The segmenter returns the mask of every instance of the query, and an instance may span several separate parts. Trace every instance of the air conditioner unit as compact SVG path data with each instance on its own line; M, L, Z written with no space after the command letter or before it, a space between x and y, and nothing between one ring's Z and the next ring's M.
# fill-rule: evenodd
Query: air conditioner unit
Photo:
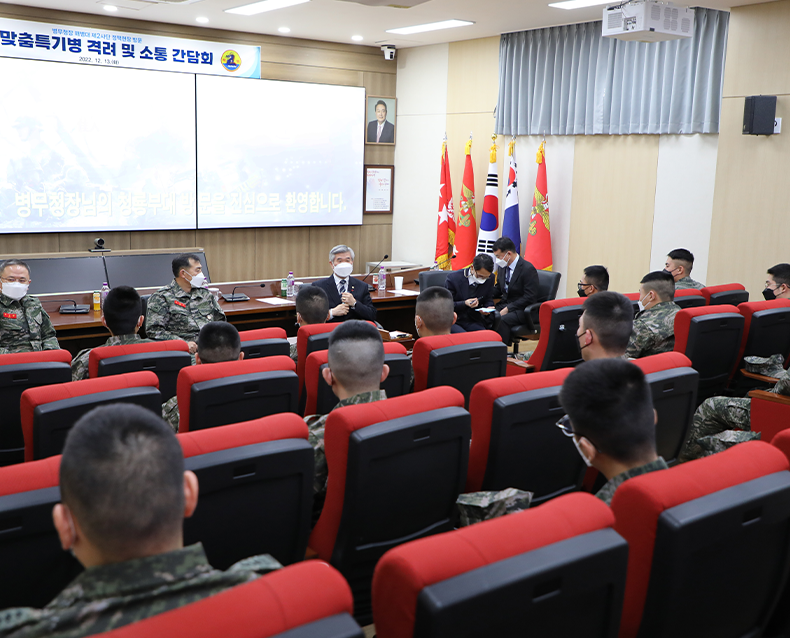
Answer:
M658 2L651 0L609 6L603 10L602 36L625 40L632 40L646 42L655 42L692 37L694 30L694 10L684 7L678 7L666 2Z

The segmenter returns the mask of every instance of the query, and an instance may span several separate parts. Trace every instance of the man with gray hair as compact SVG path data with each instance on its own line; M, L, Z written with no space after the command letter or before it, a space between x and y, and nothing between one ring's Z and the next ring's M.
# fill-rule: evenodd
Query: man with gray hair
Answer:
M0 354L4 354L59 349L56 333L49 317L38 298L27 294L31 280L29 267L23 260L9 259L0 264L0 283L2 291L0 295Z
M369 321L375 321L376 311L370 296L367 283L351 276L354 260L354 251L348 246L340 244L332 248L329 253L329 261L333 274L325 279L314 282L315 286L322 288L329 298L330 316L329 322L338 322L354 319Z

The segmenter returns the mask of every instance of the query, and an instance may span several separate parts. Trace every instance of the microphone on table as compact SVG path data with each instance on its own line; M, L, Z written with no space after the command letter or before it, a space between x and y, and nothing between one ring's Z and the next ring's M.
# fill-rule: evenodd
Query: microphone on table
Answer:
M236 289L245 287L249 287L249 285L241 286L243 285L238 285L233 288L230 295L226 294L222 295L223 300L227 302L239 302L248 301L250 298L246 295L242 293L236 295L235 293ZM263 284L260 285L263 287Z
M373 269L370 270L362 280L363 283L372 273L376 271L383 261L387 259L390 256L386 253L383 257ZM373 291L377 289L372 284L368 284L369 291Z
M87 304L79 304L74 300L70 299L60 300L61 301L67 301L72 303L72 306L62 305L60 306L59 311L60 314L87 314L91 307Z

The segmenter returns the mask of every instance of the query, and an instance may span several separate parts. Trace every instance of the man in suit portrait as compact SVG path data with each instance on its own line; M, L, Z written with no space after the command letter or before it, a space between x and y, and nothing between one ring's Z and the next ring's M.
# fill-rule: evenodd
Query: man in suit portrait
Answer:
M329 322L338 322L350 319L369 321L375 321L376 313L368 289L368 284L360 280L350 276L353 269L354 255L354 250L345 245L337 245L330 250L329 259L333 274L325 279L317 281L313 284L323 289L329 299L330 313Z
M497 269L497 281L492 295L500 300L495 307L499 313L501 320L495 329L501 336L504 343L511 345L511 330L513 326L529 323L524 308L537 301L539 289L539 281L536 268L529 262L519 257L514 243L508 236L497 239L493 246Z
M387 104L382 100L377 100L375 107L375 111L376 119L368 123L367 132L367 143L395 143L394 133L395 135L394 125L387 120Z
M488 329L494 316L489 320L487 315L482 314L478 309L493 307L493 298L494 280L493 276L494 264L493 258L488 254L482 253L475 256L472 264L469 268L451 272L446 278L445 287L453 294L454 308L457 318L452 332L476 331Z

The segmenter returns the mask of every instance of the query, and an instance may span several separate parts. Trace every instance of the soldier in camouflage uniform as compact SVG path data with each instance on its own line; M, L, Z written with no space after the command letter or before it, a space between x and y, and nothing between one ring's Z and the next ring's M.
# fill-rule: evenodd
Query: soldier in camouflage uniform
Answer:
M55 330L48 315L44 310L38 298L27 294L30 281L30 270L25 262L13 259L3 262L0 277L2 285L2 294L0 294L0 354L60 349Z
M19 608L0 612L0 634L9 638L32 638L36 637L79 638L107 631L200 600L280 567L270 555L245 559L224 573L210 567L200 544L183 547L183 517L191 515L197 505L198 482L193 472L185 472L181 448L171 430L155 415L142 407L110 405L95 409L79 420L69 433L61 460L60 483L63 502L54 507L53 518L62 546L73 553L86 570L43 609Z
M677 249L670 252L667 256L665 264L665 271L673 277L676 290L687 289L703 289L705 285L692 279L690 275L693 267L694 257L692 253L685 249Z
M329 300L326 293L322 288L312 285L307 285L300 288L295 300L297 326L320 324L326 323L330 316L329 307ZM290 356L294 362L298 362L297 346L295 342L290 345Z
M126 345L140 343L151 342L151 339L142 339L137 334L144 320L142 313L142 302L138 293L134 288L127 286L121 286L111 289L104 302L102 312L102 323L110 332L111 336L103 346ZM89 378L89 360L91 349L84 349L72 360L72 379L75 381Z
M579 319L579 327L576 334L582 357L586 361L602 358L626 358L625 353L633 328L633 306L630 300L620 293L605 291L599 291L585 299L583 306L583 312Z
M654 411L651 392L643 373L635 364L618 358L605 358L586 362L574 369L564 383L558 399L568 415L556 423L565 435L572 438L577 449L586 464L599 470L609 481L595 495L609 505L617 488L625 481L636 476L667 468L665 460L656 454L655 431L656 415Z
M675 316L680 309L673 301L674 295L674 282L671 276L664 271L657 271L647 274L641 281L639 291L641 311L636 315L633 324L633 330L625 353L628 358L634 359L674 350L675 341L674 328Z
M322 370L323 377L340 400L333 410L337 410L349 405L373 402L386 399L386 393L379 388L389 372L389 367L384 364L384 352L382 340L376 328L369 323L358 320L347 320L332 332L329 338L328 367ZM326 490L328 470L324 447L325 426L329 415L313 415L304 417L309 431L308 440L315 450L314 514L316 518L323 506Z
M235 326L226 322L210 322L201 329L197 340L198 348L195 356L197 365L243 360L244 354L241 350L240 336ZM169 423L176 433L179 429L180 415L177 400L177 396L173 396L162 405L162 418Z
M205 279L199 259L196 255L184 254L175 258L172 263L174 278L173 282L154 293L150 297L147 304L146 331L149 337L154 340L164 340L181 339L188 342L190 354L194 355L197 349L196 341L201 328L206 324L213 321L225 321L225 315L211 292L203 286Z

